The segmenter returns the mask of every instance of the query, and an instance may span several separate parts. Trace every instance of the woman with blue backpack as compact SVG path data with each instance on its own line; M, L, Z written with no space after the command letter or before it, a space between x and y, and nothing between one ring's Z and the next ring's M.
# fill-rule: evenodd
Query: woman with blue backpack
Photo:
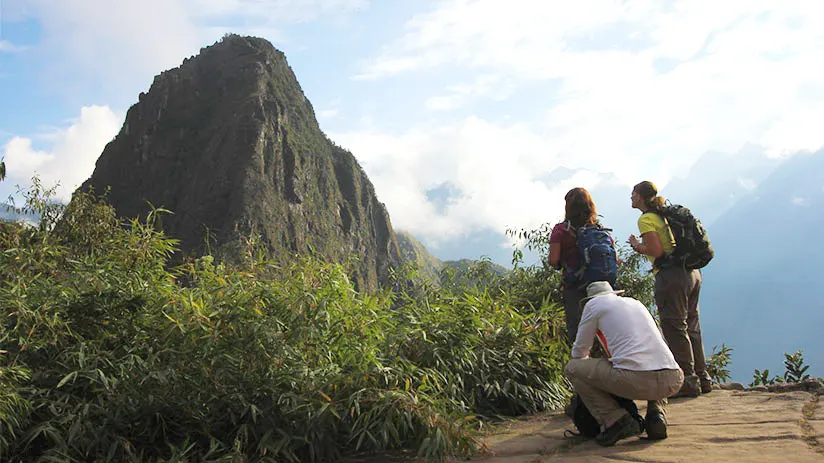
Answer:
M578 187L570 190L565 196L565 216L564 221L555 225L552 230L549 241L550 246L548 260L549 265L557 269L562 269L563 299L568 342L570 346L574 343L582 313L581 301L586 295L586 288L589 283L596 281L607 281L614 286L617 278L617 256L613 239L609 231L599 223L595 204L590 194L586 189Z

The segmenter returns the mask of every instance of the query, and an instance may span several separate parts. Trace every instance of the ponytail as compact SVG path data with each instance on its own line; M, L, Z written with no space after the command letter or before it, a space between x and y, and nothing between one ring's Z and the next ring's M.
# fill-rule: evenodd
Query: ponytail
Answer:
M654 212L660 211L665 205L665 198L658 196L658 190L654 183L647 181L643 181L634 186L633 190L638 193L647 209Z
M660 211L665 205L665 198L661 196L657 196L648 201L647 205L650 210L656 211Z

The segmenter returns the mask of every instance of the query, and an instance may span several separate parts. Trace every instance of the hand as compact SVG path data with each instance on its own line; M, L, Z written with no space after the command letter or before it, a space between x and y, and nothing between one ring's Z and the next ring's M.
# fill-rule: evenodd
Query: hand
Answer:
M640 244L640 242L637 237L633 234L632 233L629 237L628 241L633 250Z

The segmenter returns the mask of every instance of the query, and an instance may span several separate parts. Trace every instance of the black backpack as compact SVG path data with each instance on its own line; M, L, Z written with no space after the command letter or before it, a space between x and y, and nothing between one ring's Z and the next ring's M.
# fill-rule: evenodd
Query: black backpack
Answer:
M688 208L680 205L674 205L668 202L664 207L657 211L667 222L675 240L675 250L657 259L655 264L658 268L679 267L687 269L699 269L704 267L714 258L714 251L706 231L699 220L695 217Z
M568 430L564 432L567 437L574 436L582 436L590 438L596 437L600 432L600 425L590 412L581 399L578 393L574 393L571 399L572 419L578 433ZM632 400L612 395L617 402L622 407L639 422L642 432L645 427L645 422L638 412L637 404Z

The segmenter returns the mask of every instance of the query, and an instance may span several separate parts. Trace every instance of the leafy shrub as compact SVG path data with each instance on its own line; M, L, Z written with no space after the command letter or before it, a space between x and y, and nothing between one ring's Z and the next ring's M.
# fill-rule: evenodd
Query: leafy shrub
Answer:
M177 242L164 236L155 225L163 210L152 211L145 222L116 220L113 209L89 193L77 193L70 206L52 215L42 189L26 198L30 207L39 207L51 222L36 228L0 222L0 458L5 460L110 461L247 459L269 461L332 461L353 452L378 452L395 448L417 448L419 455L437 459L479 450L474 431L489 417L527 413L560 406L568 392L562 375L567 349L560 334L563 324L557 304L526 289L539 271L525 270L512 279L497 279L488 287L470 286L367 295L356 293L343 268L306 257L280 267L252 250L239 265L217 263L210 255L169 267Z
M714 345L712 349L713 353L707 361L707 372L714 382L719 383L723 383L729 381L730 377L730 370L727 368L731 361L731 356L732 348L722 344L720 350Z
M769 370L765 368L762 372L758 369L755 369L753 375L753 379L749 386L752 387L762 385L767 386L772 385L781 380L781 377L775 376L772 378L769 377Z
M801 382L810 378L810 375L805 373L809 369L809 365L805 365L801 349L793 354L786 353L784 354L785 358L784 362L785 368L785 372L783 378L785 382Z
M810 366L805 364L802 351L800 350L792 354L784 353L785 359L784 361L785 371L783 376L776 375L770 378L768 369L762 370L754 369L753 380L749 386L767 385L771 385L784 382L793 383L801 382L810 379L810 375L806 373Z

